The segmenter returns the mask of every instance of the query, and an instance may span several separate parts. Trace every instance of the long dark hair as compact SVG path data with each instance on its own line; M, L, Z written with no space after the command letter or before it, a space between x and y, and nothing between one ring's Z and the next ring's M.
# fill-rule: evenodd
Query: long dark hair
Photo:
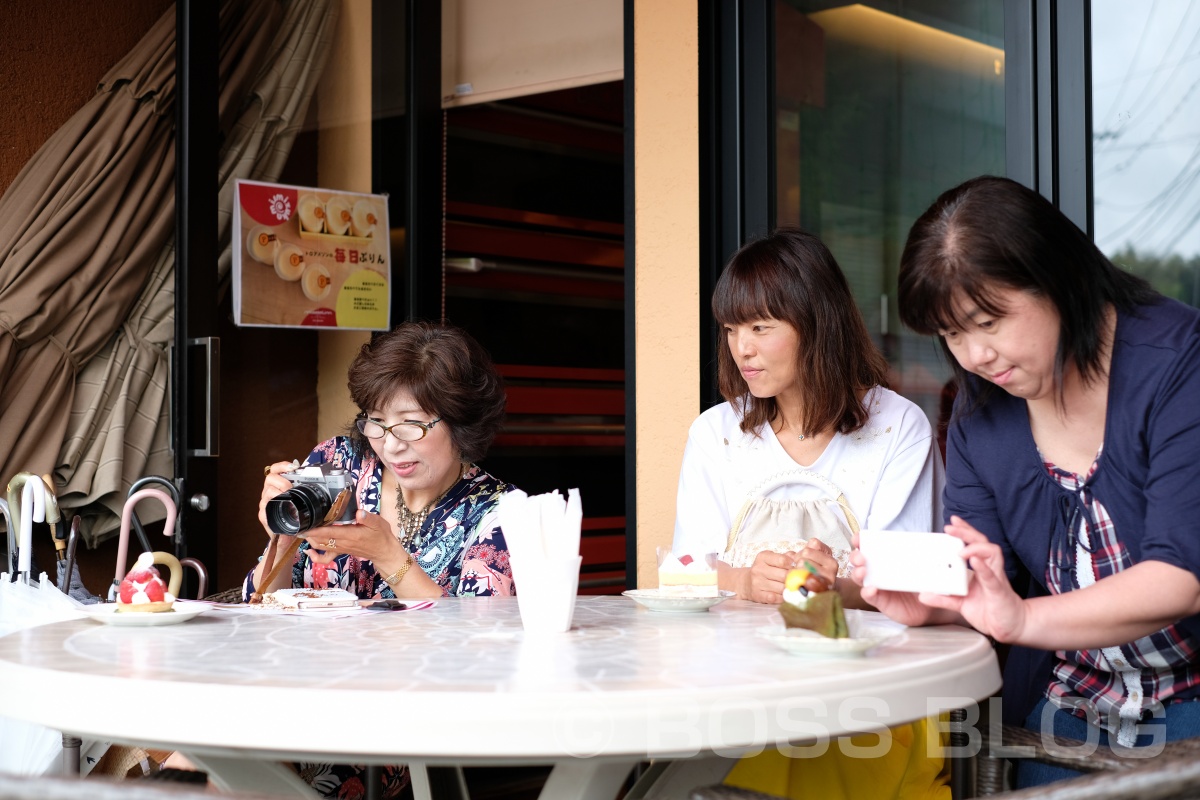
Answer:
M445 421L454 447L462 461L469 462L483 458L504 420L506 396L502 381L485 349L462 329L449 325L424 322L406 322L363 345L348 370L348 384L352 399L362 412L384 406L401 390L408 391L421 409ZM369 450L368 441L352 426L350 434L356 447L363 451Z
M945 330L963 330L968 324L955 301L965 296L987 315L1002 316L1007 312L997 298L998 290L1015 288L1051 301L1061 319L1055 364L1058 400L1062 404L1063 376L1067 363L1074 363L1086 385L1099 377L1103 369L1105 314L1109 304L1130 314L1139 306L1162 299L1145 280L1117 268L1077 226L1040 194L1008 178L982 175L943 193L912 226L901 258L898 299L901 321L919 334L933 335ZM995 387L988 383L975 387L949 350L943 338L941 345L973 407L985 403Z
M850 433L864 426L870 417L861 394L875 385L886 386L887 362L872 341L842 271L826 246L816 236L797 229L783 228L765 238L746 244L732 256L715 286L711 309L720 326L745 323L769 317L789 324L798 332L797 371L805 418L801 421L805 430ZM776 398L754 398L726 342L718 346L718 387L723 397L742 413L741 430L753 434L780 414Z

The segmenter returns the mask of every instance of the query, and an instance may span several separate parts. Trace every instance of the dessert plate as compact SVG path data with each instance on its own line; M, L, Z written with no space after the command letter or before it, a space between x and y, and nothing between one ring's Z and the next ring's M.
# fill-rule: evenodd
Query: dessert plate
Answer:
M675 594L663 594L656 590L626 590L623 594L652 611L665 612L694 612L703 611L736 595L734 591L719 590L716 596L681 595Z
M847 624L851 634L850 638L832 639L807 629L785 628L782 624L761 627L756 630L757 635L767 640L778 647L794 655L813 657L848 656L860 656L875 647L899 640L902 636L906 626L881 616L866 617L856 610L847 610Z
M172 610L158 613L118 612L116 603L103 603L85 607L83 611L89 618L109 625L125 627L151 627L175 624L185 622L209 610L210 606L205 603L196 603L177 600Z

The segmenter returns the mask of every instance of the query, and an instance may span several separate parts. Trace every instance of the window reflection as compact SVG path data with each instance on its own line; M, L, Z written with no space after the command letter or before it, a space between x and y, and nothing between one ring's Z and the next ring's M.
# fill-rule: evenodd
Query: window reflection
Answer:
M1159 291L1193 305L1200 305L1200 117L1195 110L1200 100L1200 4L1186 0L1161 0L1155 3L1129 3L1122 0L1091 0L1094 225L1096 242L1116 263L1149 279Z
M862 312L893 367L893 387L923 407L933 421L939 418L942 390L951 373L932 341L901 329L894 299L899 258L910 224L943 191L976 174L1004 174L1004 95L1003 0L912 0L851 4L798 0L778 0L776 7L776 215L778 224L798 224L823 238L845 271Z

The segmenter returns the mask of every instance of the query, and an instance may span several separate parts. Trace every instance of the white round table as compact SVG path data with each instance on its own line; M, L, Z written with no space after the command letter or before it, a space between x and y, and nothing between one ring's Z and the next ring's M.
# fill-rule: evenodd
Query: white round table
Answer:
M643 760L738 755L761 747L876 730L970 704L997 692L1001 679L994 654L985 637L957 626L911 629L858 658L807 658L785 652L755 633L780 622L775 608L729 600L705 612L680 614L649 611L622 597L580 597L569 633L529 636L522 630L516 599L442 599L431 609L394 612L365 611L348 618L211 611L182 624L140 628L108 626L86 619L40 626L0 638L0 685L7 687L4 714L93 739L176 749L202 764L220 786L264 791L284 788L274 761L483 764L556 763L548 789L569 787L578 797L611 795L633 764Z

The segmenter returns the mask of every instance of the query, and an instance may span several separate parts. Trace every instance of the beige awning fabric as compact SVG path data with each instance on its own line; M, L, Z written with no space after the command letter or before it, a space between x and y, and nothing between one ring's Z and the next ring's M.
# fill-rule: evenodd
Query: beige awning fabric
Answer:
M169 448L169 426L158 423L169 407L169 370L166 351L174 335L174 240L157 258L151 276L129 317L103 349L78 372L67 435L61 447L54 475L61 507L82 517L80 532L88 546L94 547L100 534L118 529L122 507L130 485L144 475L173 475L173 461ZM156 503L139 505L138 516L145 522L163 519L166 511Z
M221 182L218 207L219 235L222 249L218 261L218 276L223 290L228 287L232 261L232 218L235 179L249 179L272 182L278 179L286 163L297 135L301 130L312 98L329 57L340 12L340 0L293 0L288 7L270 56L254 84L240 117L227 138L220 164Z
M18 471L50 472L65 434L77 370L98 352L126 319L173 227L173 179L174 11L165 14L130 53L103 78L96 95L41 147L0 199L0 443L0 478L5 482Z
M116 530L129 485L144 475L173 475L173 465L168 446L170 420L166 350L174 335L174 243L172 238L162 249L133 311L101 352L80 371L68 429L54 469L61 505L83 515L82 536L90 547ZM338 17L339 0L291 0L284 10L277 0L228 0L222 9L221 126L224 142L219 167L219 233L222 251L214 268L214 279L226 285L231 262L232 196L235 178L278 179L327 58ZM162 519L163 511L151 502L138 509L144 522Z

